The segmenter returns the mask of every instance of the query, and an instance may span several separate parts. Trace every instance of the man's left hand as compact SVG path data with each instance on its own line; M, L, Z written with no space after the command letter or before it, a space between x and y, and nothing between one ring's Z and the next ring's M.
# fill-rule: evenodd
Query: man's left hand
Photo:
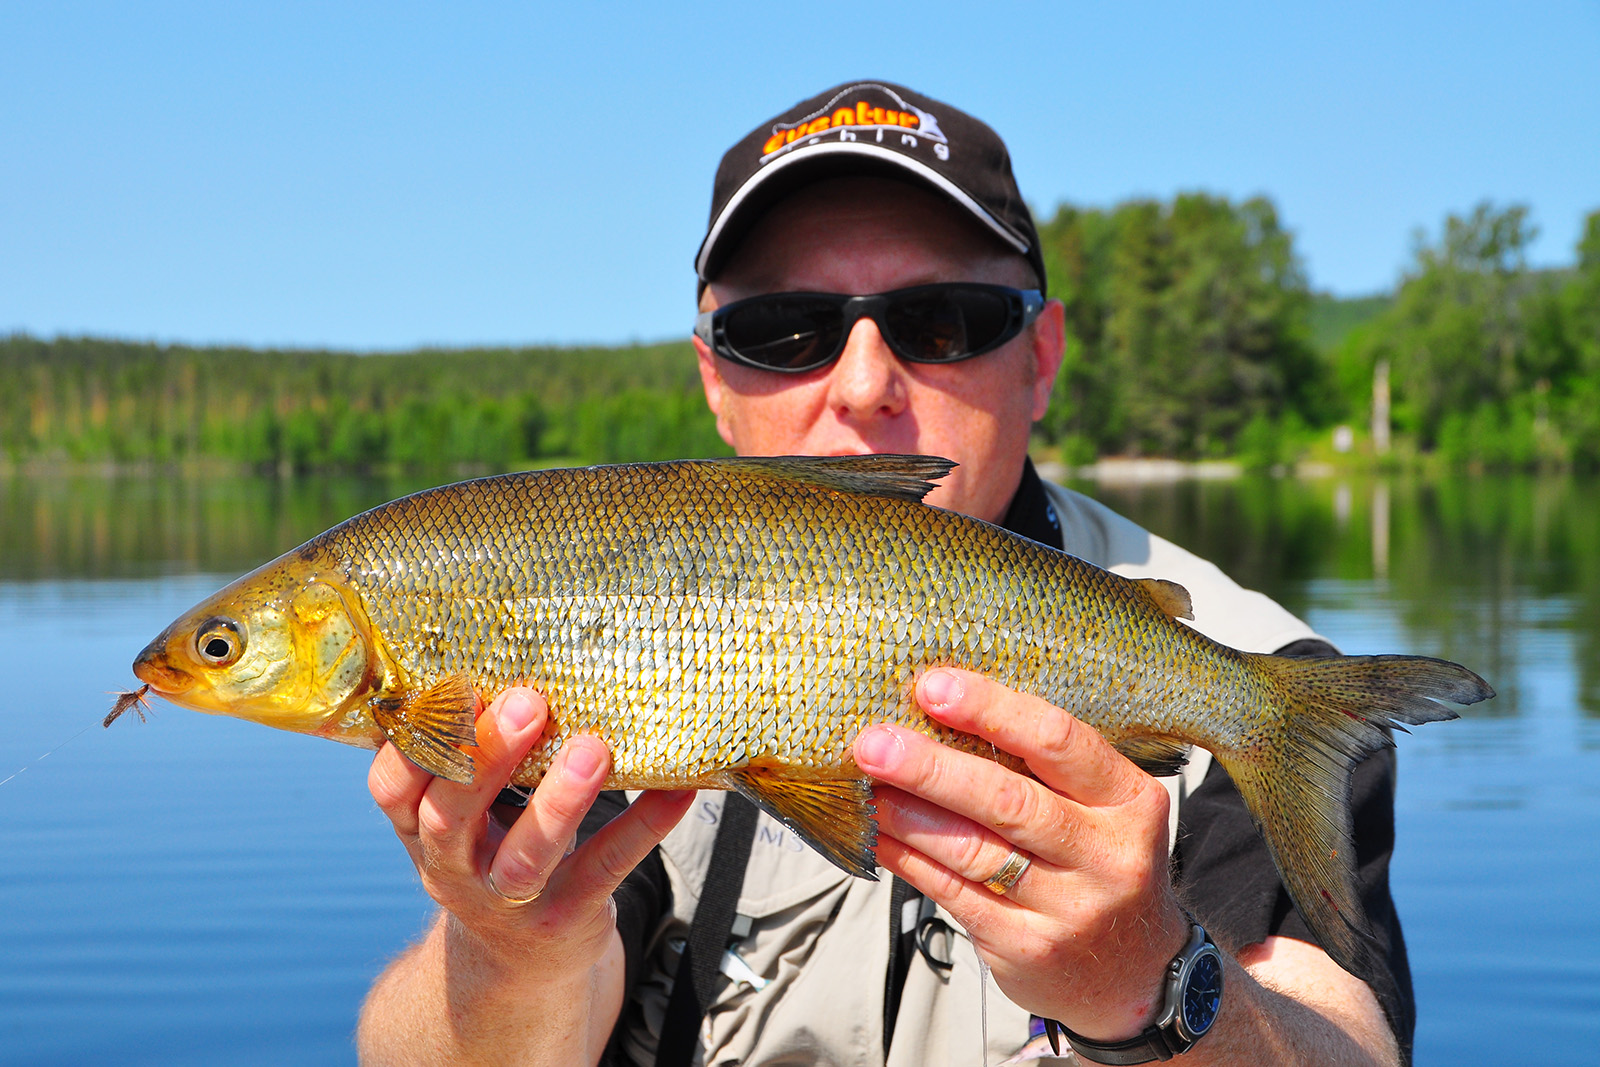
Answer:
M1188 940L1189 924L1171 889L1168 853L1169 797L1164 787L1113 749L1096 731L1057 707L970 672L938 667L921 676L915 692L919 707L940 723L983 739L1026 762L1037 781L982 757L958 751L908 729L886 725L865 729L853 745L857 764L877 780L878 862L944 907L965 927L1002 990L1018 1005L1093 1039L1112 1041L1133 1037L1154 1020L1162 1003L1164 968ZM1014 849L1033 862L1005 896L983 884L1004 866Z

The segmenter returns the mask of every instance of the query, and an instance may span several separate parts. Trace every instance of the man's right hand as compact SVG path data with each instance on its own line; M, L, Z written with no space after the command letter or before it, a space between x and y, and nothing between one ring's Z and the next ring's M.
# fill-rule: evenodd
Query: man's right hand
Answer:
M563 1016L587 1020L597 1033L607 1033L621 1005L620 949L610 894L688 810L694 792L648 792L570 855L566 852L609 772L609 751L599 739L579 735L566 742L520 815L508 826L492 811L497 794L544 730L548 708L542 696L531 688L514 687L501 692L478 719L474 782L464 785L431 776L386 743L373 761L368 786L413 860L427 892L446 912L427 938L389 968L366 1006L362 1026L364 1046L390 1024L413 1033L421 1025L436 1043L447 1031L451 1055L471 1060L476 1037L506 1037L508 1030L556 1045L549 1024ZM481 1028L460 1016L485 1014Z

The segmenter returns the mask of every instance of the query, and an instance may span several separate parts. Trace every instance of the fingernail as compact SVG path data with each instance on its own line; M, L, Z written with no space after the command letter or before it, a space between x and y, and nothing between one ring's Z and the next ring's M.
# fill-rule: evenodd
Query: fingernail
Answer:
M888 770L895 761L903 748L903 741L890 730L882 727L874 727L863 732L853 746L857 764L866 770Z
M924 705L931 709L946 708L958 703L964 694L961 680L952 673L941 670L935 670L923 675L919 685L919 695Z
M572 776L576 779L586 781L593 778L600 769L602 761L599 746L592 744L569 744L565 748L564 774Z
M526 692L514 691L507 694L500 706L497 720L502 732L509 734L519 733L527 729L535 715L535 704Z

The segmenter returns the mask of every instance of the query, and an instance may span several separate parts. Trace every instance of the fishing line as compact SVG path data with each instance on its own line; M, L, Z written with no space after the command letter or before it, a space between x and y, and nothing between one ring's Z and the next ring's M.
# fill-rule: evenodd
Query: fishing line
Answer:
M102 719L100 725L108 728L114 720L131 707L138 714L141 722L145 721L145 711L151 707L144 698L149 688L148 684L135 691L114 693L118 698L111 713ZM91 723L0 781L2 787L54 753L92 730L95 724Z
M0 786L3 786L43 760L68 744L94 729L97 724L92 722L70 737L50 749L32 761L26 764L5 778L0 780Z
M989 967L979 953L978 962L982 1049L982 1061L983 1067L989 1067L988 1050L989 1046L988 1031L987 996L987 987L990 971ZM976 943L973 950L977 953Z

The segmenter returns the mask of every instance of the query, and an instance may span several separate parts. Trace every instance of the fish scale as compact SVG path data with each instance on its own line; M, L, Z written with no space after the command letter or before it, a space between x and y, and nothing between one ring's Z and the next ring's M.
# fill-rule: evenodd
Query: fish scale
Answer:
M850 745L867 724L891 721L1026 773L1022 759L924 717L912 701L915 678L933 664L971 668L1073 713L1151 773L1172 773L1190 743L1207 747L1232 777L1302 913L1334 960L1362 975L1374 960L1350 867L1349 769L1363 756L1390 743L1392 727L1454 717L1440 700L1468 703L1493 695L1483 680L1458 665L1420 657L1384 656L1305 660L1248 654L1214 643L1178 620L1189 615L1188 593L1166 581L1125 579L1000 528L920 502L952 464L934 457L871 456L824 459L734 459L531 472L470 481L412 495L353 518L235 582L173 623L139 655L134 671L158 694L193 707L372 747L388 740L429 772L466 782L478 700L524 680L544 691L550 723L512 780L533 787L575 733L601 737L613 754L608 788L737 788L845 870L873 878L876 834L869 783L850 758Z
M677 484L667 490L659 467L604 467L557 495L543 491L551 476L536 473L482 482L480 492L448 494L404 514L373 513L313 542L320 551L351 560L350 580L372 620L405 619L409 632L438 634L437 641L391 639L390 653L406 676L422 687L463 669L487 692L526 678L541 687L559 712L559 724L519 769L517 781L537 782L564 740L578 732L602 737L613 749L612 787L642 787L685 775L706 776L726 769L730 752L781 758L802 768L844 768L850 741L867 722L893 720L927 729L927 721L912 711L908 682L915 667L938 661L994 670L999 658L947 613L933 613L919 587L865 581L891 557L902 575L919 571L917 546L942 532L910 528L909 518L937 522L944 513L918 506L870 539L856 531L888 502L876 497L818 493L800 534L793 522L771 521L794 513L798 502L774 490L769 479L727 479L710 488L691 466L679 466ZM939 574L924 562L920 570L929 587L991 603L970 567ZM397 528L425 541L421 553L434 567L399 571L371 562L398 551L417 552L394 536ZM637 685L640 660L681 665L675 686ZM814 742L802 752L783 751L773 723L801 721ZM964 525L961 532L987 538L1018 557L1010 565L1025 567L1026 542L992 537L992 528ZM515 588L515 611L488 627L481 604ZM1019 614L1003 630L1014 635L1027 625ZM588 595L560 595L579 587Z

